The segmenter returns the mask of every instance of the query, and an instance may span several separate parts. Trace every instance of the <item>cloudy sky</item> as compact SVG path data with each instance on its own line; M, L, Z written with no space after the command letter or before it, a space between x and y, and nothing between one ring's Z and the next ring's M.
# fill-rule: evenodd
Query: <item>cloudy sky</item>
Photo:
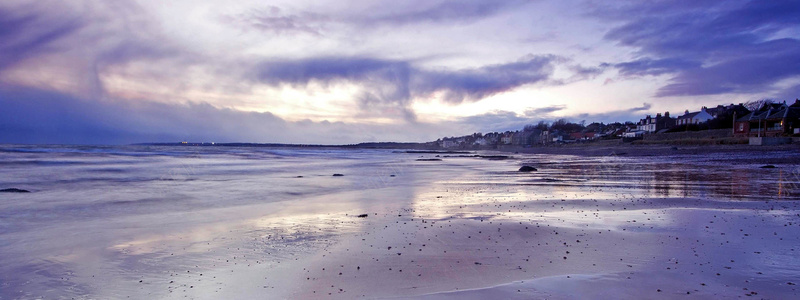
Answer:
M563 117L571 121L626 121L669 110L673 115L711 105L736 103L763 98L786 100L800 98L800 1L534 1L529 0L275 1L27 1L6 0L0 3L0 143L118 143L189 141L310 143L336 144L372 141L431 141L443 136L518 129L526 124Z

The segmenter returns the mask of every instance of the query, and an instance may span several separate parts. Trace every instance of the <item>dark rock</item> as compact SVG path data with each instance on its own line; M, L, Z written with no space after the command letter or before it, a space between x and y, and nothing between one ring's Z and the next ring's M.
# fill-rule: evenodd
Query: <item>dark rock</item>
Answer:
M442 159L438 158L419 158L421 159L416 159L416 161L442 161Z
M425 150L407 150L409 151L405 151L405 153L416 154L469 154L472 152L464 151L445 151Z
M538 171L537 169L531 166L521 166L523 167L519 168L519 172L527 172Z
M478 155L477 157L490 160L504 160L512 158L511 156L501 155Z
M767 169L776 168L776 166L772 165L765 165L760 167L761 168Z
M364 218L368 217L368 214L361 214L356 217L360 218Z
M296 178L303 178L303 176L296 176Z
M343 174L342 174L336 173L331 176L337 177L344 176Z
M13 193L28 193L31 191L21 189L13 188L6 188L8 189L4 189L0 190L0 192Z

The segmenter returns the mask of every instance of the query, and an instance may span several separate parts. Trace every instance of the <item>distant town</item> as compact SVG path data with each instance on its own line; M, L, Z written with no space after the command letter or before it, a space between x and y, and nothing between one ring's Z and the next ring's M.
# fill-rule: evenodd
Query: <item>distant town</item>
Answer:
M584 122L573 123L565 119L558 119L551 123L543 121L527 125L516 131L480 133L457 137L445 137L431 143L440 148L449 149L497 149L517 147L528 147L583 143L632 143L647 144L670 143L707 144L775 144L792 143L792 137L800 137L800 99L796 99L793 104L765 99L743 103L708 107L704 106L695 111L686 110L680 115L672 115L668 112L645 116L637 122L628 121L623 123L617 122L608 124L595 122L588 124Z
M444 137L433 141L420 143L412 142L369 142L341 145L264 143L222 143L206 142L142 143L138 145L265 147L317 147L352 148L448 150L508 150L519 148L556 146L573 144L600 145L633 144L711 145L734 144L767 145L800 143L800 98L790 102L765 99L736 104L720 105L713 107L702 106L696 111L685 110L681 115L675 116L668 112L647 115L635 122L630 121L609 123L594 122L586 125L584 121L575 123L563 118L551 122L541 121L534 124L529 124L516 131L477 133L455 137Z

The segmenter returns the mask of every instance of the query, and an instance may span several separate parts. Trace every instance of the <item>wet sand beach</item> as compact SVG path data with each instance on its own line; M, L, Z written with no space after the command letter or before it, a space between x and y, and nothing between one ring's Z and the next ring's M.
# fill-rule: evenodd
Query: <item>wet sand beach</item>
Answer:
M503 160L378 150L327 150L152 147L63 149L4 146L2 188L23 188L32 193L0 195L0 250L5 258L0 265L0 299L68 298L201 299L350 299L354 298L423 299L676 299L743 298L786 299L798 297L800 234L800 155L791 149L713 153L668 153L650 156L519 153ZM517 172L522 165L534 166L537 172ZM484 155L509 155L505 153L480 152ZM775 168L762 168L767 161Z

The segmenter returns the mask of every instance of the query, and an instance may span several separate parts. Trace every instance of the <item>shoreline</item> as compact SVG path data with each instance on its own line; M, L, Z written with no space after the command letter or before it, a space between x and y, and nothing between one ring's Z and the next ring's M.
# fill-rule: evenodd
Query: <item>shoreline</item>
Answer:
M541 154L560 154L584 156L606 156L610 155L635 157L656 156L689 155L725 154L738 153L779 153L783 152L790 153L800 151L800 144L777 145L771 146L729 145L676 146L674 145L627 145L609 145L605 146L583 145L571 145L547 147L514 148L498 149L496 151L508 153Z

